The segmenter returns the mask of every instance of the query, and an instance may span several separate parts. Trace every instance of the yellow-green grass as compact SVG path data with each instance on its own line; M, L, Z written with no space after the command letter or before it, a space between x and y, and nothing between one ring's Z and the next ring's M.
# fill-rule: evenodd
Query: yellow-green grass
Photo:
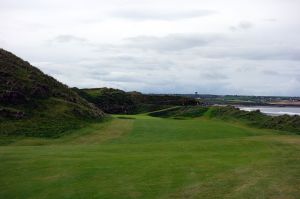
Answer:
M31 138L13 138L0 148L0 198L129 198L300 198L300 137L296 135L283 135L277 131L250 128L239 124L228 123L221 121L195 118L182 120L155 118L144 115L132 116L117 115L109 121L91 125L60 138L55 139Z

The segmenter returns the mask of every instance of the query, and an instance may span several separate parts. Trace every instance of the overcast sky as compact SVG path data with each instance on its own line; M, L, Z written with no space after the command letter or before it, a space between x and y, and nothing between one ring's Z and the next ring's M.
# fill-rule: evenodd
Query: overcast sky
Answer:
M161 0L28 0L24 1L16 0L0 0L0 47L10 51L28 61L45 72L71 87L75 86L80 88L93 87L113 87L123 89L128 91L135 90L147 93L189 93L230 94L259 95L289 95L300 96L300 0Z

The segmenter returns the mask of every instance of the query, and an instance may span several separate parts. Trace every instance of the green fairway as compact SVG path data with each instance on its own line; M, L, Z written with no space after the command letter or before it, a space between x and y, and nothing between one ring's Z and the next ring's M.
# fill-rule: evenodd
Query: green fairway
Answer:
M240 124L236 124L202 118L188 119L167 119L150 117L145 115L125 116L119 115L108 121L91 125L60 138L54 139L39 138L1 137L0 156L0 198L6 199L15 198L68 198L72 199L81 198L203 198L300 198L300 135L291 135L277 131L250 128Z

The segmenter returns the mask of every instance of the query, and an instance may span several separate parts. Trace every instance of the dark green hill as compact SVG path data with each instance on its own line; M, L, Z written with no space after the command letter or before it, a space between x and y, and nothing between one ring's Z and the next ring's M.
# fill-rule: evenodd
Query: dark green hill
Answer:
M123 91L118 89L108 88L86 89L82 89L82 90L74 88L73 90L77 92L80 96L84 98L90 102L93 103L107 113L127 113L133 110L134 108L134 103L131 98L127 93Z
M108 113L117 114L132 114L150 112L174 106L193 105L197 105L197 100L190 98L181 96L163 95L151 95L143 94L139 92L126 92L118 89L108 88L81 89L75 88L73 90L77 92L79 95Z
M7 51L0 49L0 115L1 129L0 134L5 135L20 135L43 136L47 136L51 137L59 135L70 129L78 127L89 121L101 119L104 115L101 110L81 97L75 92L53 78L45 74L38 69L32 66L27 62Z

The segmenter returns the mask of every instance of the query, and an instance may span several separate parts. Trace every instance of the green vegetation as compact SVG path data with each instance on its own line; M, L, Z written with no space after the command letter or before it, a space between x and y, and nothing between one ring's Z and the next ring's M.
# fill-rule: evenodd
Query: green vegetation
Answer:
M189 118L199 117L203 116L208 110L209 109L208 107L194 106L187 106L181 107L183 106L176 106L178 107L173 107L157 111L149 113L150 116L157 117L164 117L180 118L191 117Z
M118 115L113 119L99 123L89 125L72 133L56 139L21 137L9 137L9 141L0 146L0 198L145 198L290 198L298 198L300 194L300 138L296 135L283 135L278 131L251 128L237 123L231 123L218 120L209 120L204 117L191 119L180 120L165 118L152 117L144 115Z
M256 127L262 128L266 128L280 130L292 132L299 134L300 134L300 116L296 115L292 116L287 115L277 116L269 116L262 113L259 110L255 111L248 112L246 111L242 111L237 108L230 106L226 106L228 107L212 107L209 111L207 115L210 117L221 118L219 119L230 120L241 121L249 125Z
M195 106L199 102L183 96L155 95L146 95L136 92L126 92L116 89L105 88L95 89L70 89L9 52L0 49L0 198L155 198L298 198L300 194L300 137L294 134L300 132L300 116L285 116L273 117L264 115L258 111L250 112L241 111L233 107L207 107ZM125 114L107 117L99 108L111 113L121 113ZM145 113L138 115L128 115L135 113Z
M88 101L95 104L98 107L103 110L107 113L116 114L134 114L150 112L166 108L173 106L181 105L195 105L198 103L197 100L190 98L181 96L161 95L148 95L137 92L127 92L117 89L109 88L105 88L83 89L73 88L73 90Z
M191 117L191 118L196 117L204 116L210 118L214 118L221 119L227 121L232 121L241 122L250 126L261 128L275 129L278 130L287 131L295 133L300 134L300 116L297 115L293 116L286 115L278 116L269 116L264 114L259 111L251 111L251 112L239 110L240 109L230 106L215 106L208 108L209 107L193 106L187 106L183 107L174 107L150 113L149 114L150 116L159 117L170 117L174 118Z
M90 110L85 107L78 104L55 98L51 98L42 101L38 106L31 110L29 109L25 109L27 114L32 115L30 116L19 119L11 118L0 118L1 125L1 135L11 136L13 135L47 137L58 137L71 132L70 130L81 128L88 124L92 122L97 122L102 121L105 117L99 118L95 118L89 114Z
M57 137L69 130L79 128L90 122L95 122L100 120L104 117L104 113L99 109L82 98L78 94L59 82L53 78L44 74L38 69L32 66L27 62L0 48L0 131L0 135L25 135L47 137Z
M109 88L85 89L82 90L74 88L73 90L75 91L81 96L90 102L93 103L107 113L127 113L133 109L134 103L133 101L127 93L123 91L122 90Z

